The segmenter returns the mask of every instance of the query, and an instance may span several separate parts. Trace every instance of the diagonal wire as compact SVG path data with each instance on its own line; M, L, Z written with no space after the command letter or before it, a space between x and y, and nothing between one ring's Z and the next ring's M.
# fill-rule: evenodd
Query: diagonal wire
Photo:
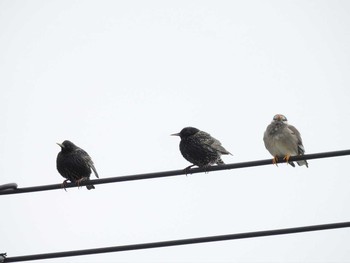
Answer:
M244 162L213 166L207 167L206 169L200 168L194 168L187 171L183 169L179 170L166 171L160 172L131 175L96 179L91 180L80 183L80 186L84 186L88 184L95 184L93 185L112 183L140 180L166 177L205 172L217 171L222 170L237 169L250 167L268 165L272 165L272 159L265 159L263 160L252 161ZM0 195L4 195L26 193L42 191L62 189L62 184L53 184L51 185L45 185L12 189L7 189L0 191ZM294 156L289 159L291 161L307 160L325 158L336 157L341 156L350 155L350 150L343 150L339 151L325 152L319 153L309 154L301 156ZM77 185L73 183L70 183L65 186L68 188L77 187ZM279 160L278 163L283 163L283 160Z
M10 257L5 258L4 262L18 262L34 260L66 257L105 253L126 251L135 250L154 248L166 247L202 243L222 241L250 238L280 235L315 231L345 228L350 227L350 222L342 222L340 223L336 223L317 225L271 230L233 234L215 236L211 236L176 240L137 244L118 246L89 249L71 251L50 253Z

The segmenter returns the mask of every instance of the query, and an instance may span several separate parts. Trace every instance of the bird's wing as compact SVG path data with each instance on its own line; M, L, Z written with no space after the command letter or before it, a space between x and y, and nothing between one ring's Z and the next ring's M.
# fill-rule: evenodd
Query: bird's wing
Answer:
M288 129L289 129L293 137L294 135L297 140L299 154L304 154L305 150L303 145L300 132L293 126L292 125L288 125Z
M266 149L273 155L274 155L272 140L271 131L273 130L274 126L273 124L269 124L267 127L265 132L264 133L263 139L265 146Z
M99 176L95 167L94 166L93 162L91 160L90 166L94 172L96 177L99 178Z
M215 150L220 152L222 154L228 154L233 155L225 149L222 145L220 141L211 136L207 133L203 131L200 131L198 135L201 137L201 141L206 145Z
M76 150L81 153L81 157L82 155L84 160L93 171L96 177L99 178L96 168L95 169L94 164L91 158L86 151L82 150L84 149L79 148L79 149Z

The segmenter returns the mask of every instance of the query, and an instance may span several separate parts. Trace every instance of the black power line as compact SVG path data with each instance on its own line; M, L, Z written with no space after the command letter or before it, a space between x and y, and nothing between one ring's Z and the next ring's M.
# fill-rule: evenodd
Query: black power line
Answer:
M203 172L207 172L223 170L244 168L257 166L270 165L272 164L272 159L266 159L262 160L228 164L223 165L211 166L205 169L201 168L194 168L187 171L183 170L184 169L160 172L131 175L98 179L94 179L87 182L81 182L80 186L84 186L87 184L95 184L93 185L112 183L130 181L157 178L174 176L183 175L187 173L191 174ZM62 184L53 184L51 185L47 185L28 187L12 189L7 189L0 191L0 195L4 195L25 193L43 191L59 189L62 189ZM350 155L350 150L343 150L341 151L337 151L309 154L301 156L294 156L290 158L290 161L307 160L324 158L335 157L339 156ZM66 188L78 187L75 183L66 184ZM284 160L279 160L278 163L284 163Z
M350 222L343 222L341 223L335 223L300 227L271 230L252 232L233 234L214 236L194 238L176 240L148 243L109 247L89 249L71 251L40 254L30 255L5 258L4 262L15 262L35 260L66 257L87 255L105 253L126 251L135 250L154 248L166 247L202 243L222 241L268 236L280 235L316 231L350 227Z

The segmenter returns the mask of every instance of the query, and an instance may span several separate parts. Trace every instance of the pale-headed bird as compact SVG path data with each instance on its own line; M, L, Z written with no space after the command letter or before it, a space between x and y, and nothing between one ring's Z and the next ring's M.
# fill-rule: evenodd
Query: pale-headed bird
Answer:
M263 138L266 149L274 156L273 163L277 165L278 159L282 158L291 165L295 168L295 164L293 162L289 162L289 158L292 156L304 155L305 150L302 141L301 136L298 130L294 126L287 124L287 119L284 115L280 114L276 114L273 119L270 125L268 125ZM304 165L308 166L308 162L305 160L297 161L299 166Z

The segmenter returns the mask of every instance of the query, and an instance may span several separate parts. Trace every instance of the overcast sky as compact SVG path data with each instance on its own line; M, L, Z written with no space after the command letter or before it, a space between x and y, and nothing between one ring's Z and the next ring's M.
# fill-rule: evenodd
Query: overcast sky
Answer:
M21 187L61 183L63 179L56 170L56 156L60 149L55 143L68 139L87 151L94 161L101 178L179 169L190 165L179 153L179 138L169 136L187 126L194 126L209 133L220 141L234 156L223 156L225 163L230 163L272 158L263 145L263 133L275 114L282 113L301 133L307 153L350 149L350 1L191 1L76 1L68 0L46 1L25 1L1 0L0 5L0 76L1 104L0 155L1 183L15 182ZM349 156L309 161L309 167L269 166L113 184L97 185L95 190L73 188L28 194L0 196L1 218L0 252L7 252L9 257L54 252L235 233L348 221L350 217L350 195ZM155 249L46 260L47 262L350 262L350 228L327 231Z

